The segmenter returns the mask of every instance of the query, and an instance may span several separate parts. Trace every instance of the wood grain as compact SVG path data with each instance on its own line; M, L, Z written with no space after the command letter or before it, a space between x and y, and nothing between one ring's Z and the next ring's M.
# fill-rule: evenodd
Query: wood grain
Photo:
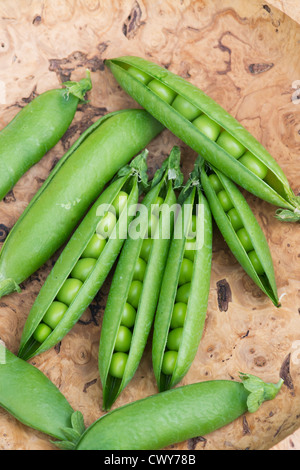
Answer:
M4 241L9 231L53 167L82 131L103 114L119 109L138 106L123 92L103 63L104 59L127 54L139 55L162 65L200 87L229 111L264 144L284 169L295 193L299 193L300 108L293 102L295 80L300 80L300 64L296 49L300 40L300 12L292 9L292 2L267 2L240 0L187 0L162 2L146 0L13 0L0 3L0 128L4 127L21 108L35 96L69 78L76 80L84 76L86 67L91 70L93 89L89 94L89 104L80 107L70 128L60 143L23 177L0 205L0 242ZM263 449L276 448L286 438L282 446L289 449L300 448L300 440L293 439L293 433L300 427L300 373L299 362L300 318L299 225L282 224L273 217L275 208L249 194L244 193L267 237L273 257L279 294L283 301L279 311L265 298L236 262L216 228L214 236L213 265L209 303L204 335L194 363L182 384L211 379L237 379L239 371L253 373L268 381L277 381L279 376L284 378L284 386L275 401L265 403L257 413L246 415L228 426L209 435L175 445L172 449L206 450ZM58 346L31 361L57 385L74 407L82 412L87 426L101 415L102 391L97 366L99 337L106 299L110 284L110 277L80 321ZM0 337L11 351L16 353L26 318L37 294L58 255L57 253L48 263L23 284L22 293L0 299ZM47 437L20 424L0 408L0 449L55 449ZM134 378L116 402L115 407L157 392L151 365L151 344L149 340L142 362ZM176 143L181 146L184 174L188 176L196 155L166 129L150 146L150 176ZM218 301L223 285L229 286L222 293L230 292L232 298L222 298L222 306ZM284 12L271 6L284 4Z

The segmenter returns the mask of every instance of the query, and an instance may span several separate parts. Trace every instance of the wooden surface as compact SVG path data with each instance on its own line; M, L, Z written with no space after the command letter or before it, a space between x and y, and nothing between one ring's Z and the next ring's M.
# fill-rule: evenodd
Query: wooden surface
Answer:
M80 107L70 128L60 143L25 175L0 205L0 241L4 241L7 234L54 165L80 133L102 114L127 107L136 107L136 103L121 90L103 63L104 59L127 54L139 55L167 67L200 87L229 111L265 145L284 169L295 193L299 193L300 108L294 101L296 81L300 79L299 47L300 35L300 9L296 1L275 1L267 3L256 0L183 0L179 2L140 0L5 0L0 3L0 128L4 127L23 105L45 90L56 87L65 79L81 79L86 68L90 68L94 87L89 94L90 104ZM209 304L204 334L195 360L182 384L211 379L238 379L239 371L255 374L267 381L277 381L280 374L285 384L275 401L265 403L256 414L247 414L228 426L209 435L175 445L172 449L206 450L219 449L300 449L299 427L300 423L300 352L299 225L282 224L273 218L275 207L244 193L265 233L273 256L278 288L283 305L279 311L261 293L236 262L216 228L214 236L213 264ZM111 276L82 319L57 347L32 360L62 391L75 409L82 411L87 426L101 415L102 392L97 365L99 335ZM55 259L57 255L22 285L22 293L0 299L0 338L12 352L16 353L24 324L31 306ZM0 408L0 449L55 449L46 436L19 423ZM157 392L151 365L151 341L134 378L116 402L115 407ZM149 145L151 175L175 143L181 146L184 172L187 178L196 155L166 130Z

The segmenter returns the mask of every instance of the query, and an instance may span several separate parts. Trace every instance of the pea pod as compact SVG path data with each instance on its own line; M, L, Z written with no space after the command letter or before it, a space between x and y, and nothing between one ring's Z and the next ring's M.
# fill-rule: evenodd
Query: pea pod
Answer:
M152 325L162 277L174 223L174 204L176 209L176 197L173 189L181 184L183 177L180 170L180 151L178 147L174 147L169 156L155 176L152 182L152 188L143 199L137 218L133 220L129 229L129 236L124 245L115 272L108 297L102 325L99 350L99 370L103 388L103 409L109 409L116 399L132 378L137 368L144 350ZM150 228L157 226L151 238ZM158 207L159 201L162 209L156 214ZM134 228L140 229L135 233Z
M15 291L20 291L19 285L44 264L69 237L74 228L103 189L119 169L128 163L132 157L142 150L161 130L162 126L144 110L122 110L105 116L97 121L86 131L81 136L59 162L27 207L8 235L0 253L0 297Z
M212 253L212 222L211 213L207 202L200 189L199 169L197 163L183 194L184 196L181 215L177 219L161 286L161 290L155 317L152 348L153 369L160 392L173 387L186 375L195 357L202 334L206 315L210 285Z
M277 217L282 220L293 221L300 221L300 198L295 196L283 171L276 161L258 141L234 118L212 99L197 87L178 76L154 63L138 57L125 56L105 61L122 88L151 114L207 161L226 175L239 185L260 198L281 208L277 212Z
M131 214L138 203L140 180L145 186L147 182L147 168L146 159L149 151L145 150L128 165L121 170L116 180L109 185L94 204L79 226L62 252L50 274L46 280L30 312L23 331L18 356L26 360L49 349L57 344L72 328L92 301L102 286L119 254L127 234L128 226L133 217Z
M214 218L225 240L235 257L247 273L266 295L271 299L275 306L280 306L277 291L274 269L270 250L265 236L252 211L244 197L236 186L230 179L214 168L203 165L201 172L201 181Z
M68 440L71 436L78 439L84 429L83 421L79 412L74 411L69 403L56 386L39 370L30 364L17 357L7 349L0 340L0 405L22 423L30 427L38 430L56 439L63 441ZM67 444L71 448L72 441Z
M73 120L78 104L84 100L84 94L92 88L89 71L86 78L76 82L67 82L63 83L64 88L51 90L45 92L35 98L20 111L14 118L0 133L0 165L1 169L0 182L0 201L7 194L26 171L40 160L51 148L55 146L65 133Z
M83 433L76 446L76 450L157 450L193 438L206 435L230 423L248 411L254 413L264 401L274 399L282 386L282 379L276 384L265 383L257 377L251 375L241 374L241 382L230 380L219 380L202 382L175 388L134 402L109 412L94 423Z

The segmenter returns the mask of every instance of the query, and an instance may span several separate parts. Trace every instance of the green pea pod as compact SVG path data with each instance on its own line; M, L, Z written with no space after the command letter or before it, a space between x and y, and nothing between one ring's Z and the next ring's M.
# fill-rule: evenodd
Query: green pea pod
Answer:
M68 333L88 307L102 286L118 256L124 242L129 224L133 217L131 213L138 203L139 191L139 181L147 185L146 160L149 151L145 150L128 165L119 171L119 175L106 189L94 204L79 226L62 252L50 274L46 280L30 312L23 331L18 356L26 360L55 346ZM97 234L97 228L107 215L111 215L115 224L113 232L106 239L102 236ZM61 301L60 295L66 297L65 289L70 292L68 285L71 279L78 281L79 290L73 293L70 304ZM126 199L126 205L120 214L116 214L114 203L121 194L129 195ZM96 237L96 243L101 243L101 248L94 253L87 253L87 249ZM87 264L87 268L81 268ZM102 207L103 211L99 212Z
M178 147L174 147L170 155L163 165L162 170L158 170L153 180L151 189L144 198L140 207L139 216L133 220L129 229L129 237L125 243L120 256L112 282L103 319L99 350L99 370L103 388L103 409L109 409L116 399L132 378L140 362L152 325L162 277L170 242L170 233L172 233L177 205L174 188L181 184L183 179L180 169L180 151ZM163 201L158 220L159 227L153 239L148 238L148 222L156 209L156 201L159 196ZM126 307L133 311L135 317L131 325L123 321L123 312ZM135 272L138 262L142 262L145 267L145 271L143 277L136 281ZM131 342L127 345L119 344L119 331L126 333ZM144 243L148 241L151 243L151 250L149 255L145 256L143 249ZM137 287L140 291L137 301L131 290ZM132 231L138 226L139 230L137 234ZM114 361L118 361L116 367Z
M277 216L280 220L295 221L300 220L300 198L295 196L283 171L276 161L258 141L235 119L211 98L198 88L180 77L158 65L138 57L125 56L116 59L106 60L106 64L124 90L151 114L207 161L245 189L262 199L283 209L285 212L277 211ZM230 144L242 148L241 152L236 155L224 145L224 135ZM198 123L204 118L206 122L204 127L204 122ZM207 125L211 129L207 134Z
M119 169L128 163L132 157L142 150L162 129L161 125L144 110L121 110L107 115L95 122L90 128L86 130L59 162L45 182L29 204L7 237L0 253L0 297L15 291L20 291L19 285L44 264L70 236L74 228L103 189Z
M275 306L280 307L279 303L273 264L269 247L265 236L252 211L244 197L234 183L217 169L211 167L207 171L218 176L221 185L220 189L225 191L229 198L231 210L234 209L239 216L240 224L237 231L235 229L230 219L229 211L225 210L218 195L218 190L216 191L203 165L201 172L201 182L205 193L210 205L213 216L225 240L235 257L247 273L266 295L271 299ZM249 248L245 245L245 236L247 237L246 243L251 245ZM255 257L256 263L254 261L253 255Z
M223 380L209 381L187 385L163 392L134 402L109 412L94 423L83 433L76 446L76 450L155 450L162 449L170 445L200 436L204 436L230 423L248 411L255 412L264 401L274 399L282 386L282 379L276 384L265 383L256 376L241 374L242 382Z
M18 358L6 348L0 340L0 405L22 423L30 427L38 430L54 438L64 441L66 440L66 432L69 436L71 430L76 440L81 435L84 429L83 422L56 386L39 370L32 365Z
M34 99L21 110L14 118L0 133L0 165L1 169L0 184L0 200L4 198L25 172L40 160L51 148L55 146L65 133L73 120L78 104L84 100L85 93L92 88L89 71L87 71L87 78L83 79L78 82L67 82L63 83L64 88L46 91Z
M200 191L199 182L194 177L200 173L196 168L188 185L193 181L190 187L190 194L183 199L181 217L177 218L172 241L161 286L161 290L155 317L152 348L152 355L153 367L159 391L163 391L173 387L186 375L196 355L203 331L207 308L210 284L212 253L212 217L207 201ZM192 217L195 218L196 237L195 241L189 240L189 228L192 223ZM188 252L193 254L192 259L186 252L187 245L192 245L192 250ZM179 319L176 311L182 312Z

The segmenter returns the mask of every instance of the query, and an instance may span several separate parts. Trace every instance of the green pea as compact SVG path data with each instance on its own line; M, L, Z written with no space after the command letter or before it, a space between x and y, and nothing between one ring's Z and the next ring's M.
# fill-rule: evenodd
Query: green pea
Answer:
M104 237L103 237L99 234L94 234L89 242L81 256L83 258L93 258L98 259L104 248L106 244L106 241Z
M214 174L209 175L208 177L211 184L211 185L215 191L217 193L223 190L224 189L222 184L220 180L217 175L213 173Z
M78 280L79 279L67 278L57 295L57 300L69 306L73 301L74 300L83 284L82 281Z
M192 261L186 258L183 258L180 270L180 272L178 284L181 285L191 282L193 274L193 268L194 266Z
M34 339L39 343L43 343L51 333L52 331L52 330L49 326L44 323L40 323L33 334Z
M222 131L217 141L217 144L230 154L232 156L237 159L238 159L245 153L246 149L243 145L239 142L226 131Z
M118 331L114 348L116 352L127 352L129 351L132 337L132 333L131 333L130 329L125 326L121 325Z
M217 195L218 198L225 212L227 212L234 207L232 202L226 191L227 190L221 190Z
M184 253L184 258L186 258L193 262L194 260L196 249L196 245L197 241L196 238L192 238L192 239L187 240Z
M168 375L172 375L174 371L177 359L178 353L175 351L173 351L169 350L164 353L163 361L162 362L162 366L161 370L163 374Z
M46 313L43 319L43 322L48 325L48 326L54 330L61 320L65 314L68 309L67 305L61 302L55 301L53 301Z
M153 212L150 217L149 223L148 226L148 237L150 237L154 238L157 227L158 227L159 219Z
M170 104L174 101L176 94L175 92L165 85L158 81L159 80L153 79L155 80L151 80L148 84L148 87L157 95L163 100L169 104Z
M136 310L130 304L126 302L125 305L122 315L121 320L121 325L128 327L126 328L131 328L134 326L136 317Z
M135 78L144 84L147 85L151 79L151 76L132 66L130 66L127 70L128 73Z
M127 302L128 301L134 308L137 308L138 306L140 297L142 292L143 286L142 282L141 282L137 280L133 280L129 289Z
M268 168L249 151L247 151L239 160L241 163L260 178L263 179L267 176L268 170Z
M248 233L245 228L241 228L241 229L237 231L237 235L246 252L252 251L254 249L253 246L252 242Z
M227 214L228 217L235 231L237 231L243 227L243 222L236 208L232 208Z
M186 315L187 310L187 306L186 304L181 302L176 302L173 309L172 316L170 326L173 329L183 327Z
M179 95L177 95L173 103L172 102L172 107L178 111L183 116L190 121L192 121L202 114L202 112L192 104L188 101Z
M181 302L187 304L190 294L191 283L186 283L178 288L176 296L176 302Z
M171 330L168 335L167 342L167 348L172 351L178 351L180 346L182 336L183 332L183 328L181 327L179 327Z
M123 376L125 371L126 365L128 359L128 355L125 353L121 352L117 352L112 355L112 357L109 372L110 375L116 378L122 379Z
M71 277L77 279L82 280L80 281L85 282L93 270L97 261L95 258L80 258L73 269L71 273Z
M216 141L220 133L221 129L221 127L214 121L204 114L202 114L202 115L196 118L193 122L194 125L207 137L212 141Z
M252 264L258 275L263 275L265 271L255 251L254 250L249 252L248 251L248 256Z
M108 211L102 218L97 226L96 230L97 234L99 234L105 238L109 238L111 235L113 231L117 221L116 216L112 212Z
M128 194L124 191L120 191L118 195L113 202L112 205L114 207L116 216L118 218L126 206L128 199Z
M135 266L133 277L133 280L137 280L142 282L144 279L145 274L147 266L147 264L142 258L138 258L137 262Z
M152 246L153 240L149 238L147 238L143 241L141 249L140 256L142 258L147 262L148 262Z

